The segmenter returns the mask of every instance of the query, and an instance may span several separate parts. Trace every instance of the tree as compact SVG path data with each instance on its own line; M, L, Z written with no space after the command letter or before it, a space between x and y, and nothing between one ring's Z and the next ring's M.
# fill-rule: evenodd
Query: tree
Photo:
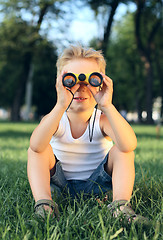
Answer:
M62 4L65 0L57 0L59 1L51 0L39 0L35 1L35 0L30 1L26 0L23 1L19 0L11 0L7 1L0 1L1 5L1 11L5 14L6 18L11 19L11 16L17 16L17 19L22 19L23 17L24 12L31 16L31 20L27 23L32 26L32 33L29 33L33 36L37 36L39 33L41 26L46 14L51 12L56 19L59 15L60 11L60 5L58 4ZM11 115L11 120L16 121L20 120L20 108L22 100L22 98L24 94L24 89L29 78L30 68L32 66L33 56L34 49L37 44L37 38L33 37L30 42L25 41L25 45L27 45L28 50L24 56L24 60L23 58L24 64L24 68L22 72L22 76L19 77L19 83L17 84L17 88L14 95L13 100ZM28 39L28 34L27 37Z
M127 4L129 1L111 0L87 0L88 3L95 12L96 15L101 14L103 15L104 23L104 32L102 37L100 40L99 48L102 49L103 52L105 56L106 56L108 45L109 47L109 41L111 33L111 31L114 19L114 16L119 5L121 3Z
M34 60L34 65L33 86L33 101L32 101L34 106L37 106L36 110L37 118L40 119L40 117L50 112L51 110L54 106L56 102L57 95L56 94L55 85L55 81L57 74L56 64L57 58L56 50L52 43L51 43L45 39L43 39L43 40L39 45L35 53Z
M124 109L128 111L138 111L139 121L141 121L141 114L145 107L144 105L145 87L144 81L141 80L144 79L140 57L137 51L136 42L134 36L134 18L132 13L129 13L121 19L121 21L114 23L113 34L110 40L110 44L108 48L108 52L106 60L107 60L107 66L108 66L106 70L108 75L113 78L114 90L114 97L113 99L116 106L119 110Z
M56 73L56 69L55 65L57 56L56 50L52 44L40 35L35 33L35 30L25 22L18 18L14 18L4 21L0 26L0 37L1 41L0 58L0 105L3 105L5 107L9 107L13 105L13 99L15 99L15 95L19 93L19 99L18 103L20 108L24 102L25 89L26 85L25 82L29 69L24 72L24 71L28 65L26 62L28 58L28 53L32 52L33 56L34 72L33 80L34 84L33 90L34 89L33 99L35 104L39 103L37 110L38 115L42 115L48 112L42 107L47 103L47 111L55 103L56 97L54 90L54 85ZM34 48L30 48L30 42L36 41ZM41 91L41 87L43 87L44 91L43 95L40 97ZM21 92L19 89L21 86Z
M146 76L144 71L144 67L139 53L137 47L135 36L134 25L135 13L128 13L119 20L121 21L116 21L112 30L112 34L110 39L110 43L108 47L106 57L107 65L106 72L113 80L114 90L114 94L113 101L116 106L119 110L124 109L128 111L137 111L140 122L142 119L142 112L146 110L146 104L145 100L146 96L146 86L145 82ZM159 75L157 69L157 62L153 60L154 76L154 97L160 96L161 92L160 86ZM160 62L161 56L160 54L161 50L160 45L161 47L160 41L159 34L156 39L155 44L157 44L157 61ZM91 47L97 48L97 41L95 38L91 43Z
M159 0L150 1L142 0L138 0L134 2L136 2L137 8L135 16L135 34L137 45L138 50L140 54L142 62L144 63L144 66L146 78L146 104L147 116L147 120L148 124L153 122L152 118L153 90L153 82L154 78L153 67L153 55L155 51L155 40L156 36L160 30L161 24L161 12L162 2Z
M28 67L28 61L30 53L33 49L30 48L30 43L34 40L32 39L38 40L40 36L35 34L34 35L33 27L28 26L28 24L20 19L14 17L9 20L6 20L0 24L0 37L1 41L0 58L1 58L0 65L0 71L1 79L0 77L1 87L1 100L3 105L5 106L9 103L13 105L18 104L17 108L19 108L22 102L22 101L17 102L16 98L22 99L24 92L24 88L26 76L29 70Z

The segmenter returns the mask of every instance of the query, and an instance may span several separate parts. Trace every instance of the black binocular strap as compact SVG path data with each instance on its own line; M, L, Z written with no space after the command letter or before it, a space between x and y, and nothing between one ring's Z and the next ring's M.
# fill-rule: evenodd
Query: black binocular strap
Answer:
M96 116L98 104L97 106L96 104L95 108L94 119L93 120L92 129L90 129L90 118L89 121L88 125L89 131L89 138L90 142L92 142L93 136L94 127ZM71 101L66 110L66 112L69 108L73 100L74 96L73 92L68 88L66 86L66 88L72 95L73 96Z
M90 125L90 118L89 121L88 125L89 133L89 138L90 142L92 142L93 136L94 127L95 123L96 116L98 105L97 106L96 104L95 109L94 117L92 125L92 129L89 128L91 128Z
M66 110L66 112L69 108L73 100L74 96L73 92L68 88L66 86L66 88L72 95L73 96L71 101Z

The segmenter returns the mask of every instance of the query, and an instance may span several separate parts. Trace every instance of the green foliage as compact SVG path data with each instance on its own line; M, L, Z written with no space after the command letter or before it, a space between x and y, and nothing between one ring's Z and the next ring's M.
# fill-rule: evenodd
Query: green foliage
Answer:
M40 116L46 113L54 106L56 99L56 95L53 87L55 82L56 69L55 65L56 61L56 51L53 45L49 41L38 34L35 28L29 25L24 21L18 18L12 18L1 23L0 30L1 45L0 54L0 106L9 107L12 105L16 90L22 81L24 73L26 67L31 55L33 56L34 72L33 82L34 84L34 89L33 104L37 105L37 112ZM23 104L24 97L21 101L21 104ZM24 94L25 92L25 83L24 85Z
M32 42L38 40L41 36L36 35L34 29L20 19L16 18L12 18L9 20L7 20L1 23L0 28L1 49L0 50L0 86L1 84L0 93L0 105L7 107L11 106L15 93L21 78L23 74L25 61L26 61L26 57L33 49L29 48Z
M141 112L145 110L149 114L148 120L150 120L150 115L152 112L152 106L153 98L160 96L162 96L163 92L162 60L163 53L162 48L161 34L162 30L161 21L161 1L136 1L139 7L143 5L145 6L140 8L140 24L138 29L136 14L137 10L133 13L126 13L119 22L114 22L111 38L107 43L107 55L104 51L107 62L107 66L106 73L113 79L114 87L114 103L118 109L125 109L129 111L137 111L139 116L139 120L141 120ZM101 46L101 40L94 39L90 45L100 50ZM109 13L105 12L104 16L99 10L99 13L105 22L106 17ZM100 1L90 1L96 9ZM103 5L99 7L103 7L106 6L104 2L108 4L112 1L102 1Z
M34 98L34 101L37 105L37 114L42 115L46 113L55 104L56 98L56 93L52 94L53 89L52 86L54 79L56 69L55 68L56 55L54 46L46 40L46 36L42 37L39 32L43 21L46 15L50 19L57 19L57 17L63 18L62 13L63 15L62 3L67 1L65 0L61 0L57 1L53 0L34 0L30 1L11 0L7 1L0 1L1 6L0 11L3 20L0 26L0 37L2 40L2 46L5 47L1 49L0 56L0 83L2 87L0 91L0 105L4 107L11 107L11 119L18 122L20 113L20 107L23 105L26 86L31 67L34 61L37 66L35 67L36 71L35 76L37 80L33 79L36 90L38 89L45 93L41 98L38 93ZM47 51L51 51L48 58L46 58L46 64L40 61L44 59ZM45 72L49 73L46 77L48 84L45 83ZM38 82L38 73L43 75L42 76ZM40 64L40 71L38 68L38 63L43 64L43 68ZM40 57L37 53L40 48ZM40 88L41 82L42 81L42 86L44 90ZM43 40L45 44L42 44ZM36 89L36 83L38 84ZM59 20L57 24L59 25ZM46 104L48 104L46 109Z
M56 2L61 3L65 1L63 0L58 0L60 1L52 0L17 0L0 0L1 7L1 11L9 14L10 15L15 15L15 12L18 16L22 16L23 13L21 12L23 8L25 10L23 11L28 11L30 12L35 16L40 14L40 9L42 9L46 6L50 7L54 5L55 5ZM51 8L51 10L53 9L54 11L54 8Z
M45 114L49 113L54 106L56 102L56 88L55 90L56 77L57 73L56 72L56 65L57 55L56 55L54 46L51 43L44 39L37 47L37 49L35 55L34 63L33 90L33 105L37 106L37 116L45 115Z
M23 59L23 54L21 54L20 49L18 49L19 44L15 44L16 39L17 35L17 30L15 33L13 30L13 24L11 28L11 24L9 21L9 25L5 24L1 27L1 37L2 49L1 47L2 56L0 53L1 59L1 70L0 74L1 90L0 88L1 94L0 92L1 98L1 104L5 106L9 104L11 104L14 94L14 89L17 88L17 79L19 79L21 75L21 73L23 69L22 65ZM18 66L16 72L15 70L16 66ZM9 34L10 38L11 39L7 38Z
M39 30L45 14L50 24L51 17L56 21L56 26L62 31L67 29L67 25L73 17L71 10L75 1L58 0L60 1L50 0L23 0L0 0L0 12L3 20L0 24L0 37L1 41L0 56L0 105L10 109L12 106L19 87L22 83L22 96L20 100L20 105L24 104L25 87L29 70L30 61L34 61L34 88L33 103L37 108L37 114L42 115L50 111L56 100L56 93L54 89L56 71L55 67L56 55L56 51L55 46L48 42L46 38L40 35ZM113 79L114 85L114 103L118 109L124 108L129 111L137 111L141 114L142 111L146 109L145 99L147 86L146 85L144 67L137 49L134 30L134 14L127 13L119 22L115 22L112 29L112 37L109 41L108 49L106 57L107 63L107 74ZM154 81L153 86L154 97L161 96L163 87L163 80L161 67L163 63L162 40L162 32L160 27L152 42L152 66L154 73L153 77ZM148 43L150 42L151 30L157 21L161 19L161 9L160 7L161 1L145 1L145 6L143 9L141 21L141 27L140 31L143 44L148 48ZM98 14L102 16L104 28L106 28L106 23L112 6L115 1L110 0L89 0L81 2L87 3ZM96 39L91 45L96 48L101 48ZM116 1L118 3L127 3L131 1Z
M163 215L162 208L162 189L163 191L162 178L163 132L161 134L160 139L156 139L155 126L133 126L138 139L138 146L135 152L136 178L135 185L131 202L134 210L139 213L151 219L151 225L149 229L143 228L140 224L137 228L133 224L125 228L121 220L113 218L107 208L107 204L112 200L111 192L109 195L109 200L100 206L93 196L88 199L84 199L82 195L80 200L72 201L70 197L56 199L59 206L61 217L59 221L47 218L44 222L35 218L33 210L34 202L27 178L26 168L27 156L27 149L29 145L29 138L36 124L26 124L0 123L0 188L1 192L0 197L0 239L6 240L15 239L13 240L22 239L48 239L63 240L68 239L75 240L79 239L90 240L107 240L111 239L146 240L161 240L163 236L161 230L162 219Z
M137 110L139 102L141 102L141 108L144 109L144 94L145 96L144 87L144 77L141 60L138 52L134 36L134 23L133 14L129 14L123 17L121 21L116 23L114 27L112 36L108 50L107 55L107 73L113 78L114 88L114 100L115 104L119 109L124 108L129 111L133 110Z
M134 13L128 13L119 21L114 23L114 25L111 38L109 42L108 47L106 58L107 64L106 73L112 78L114 86L114 96L113 101L118 109L125 109L128 111L136 111L141 112L146 110L145 97L146 99L146 86L144 66L140 57L137 47L134 30ZM161 85L157 62L158 63L161 63L161 57L162 53L158 50L161 49L160 34L160 30L155 41L159 49L155 48L157 53L153 62L154 72L154 97L161 95ZM89 44L97 49L98 49L98 43L96 39L95 39Z

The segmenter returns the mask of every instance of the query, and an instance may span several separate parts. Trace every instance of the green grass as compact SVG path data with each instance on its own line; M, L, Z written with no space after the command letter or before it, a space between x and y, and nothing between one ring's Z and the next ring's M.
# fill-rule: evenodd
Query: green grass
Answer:
M107 209L107 205L111 200L111 192L108 201L101 206L96 201L93 196L85 201L82 196L79 201L72 201L69 197L66 199L60 199L59 203L61 216L59 222L47 218L45 222L41 222L34 217L33 212L34 201L27 178L26 168L27 158L27 150L31 133L36 125L31 123L21 123L17 124L9 123L0 123L0 239L10 239L14 240L19 239L23 240L32 239L63 239L67 240L80 239L94 240L125 239L138 239L142 240L149 239L153 240L163 239L163 235L161 231L162 225L163 206L162 197L163 186L162 182L163 164L163 132L160 139L156 139L155 126L133 126L138 138L138 146L135 152L136 156L135 160L136 174L135 184L131 202L134 210L139 213L151 219L151 227L147 230L141 226L136 227L132 224L126 228L118 218L115 220Z

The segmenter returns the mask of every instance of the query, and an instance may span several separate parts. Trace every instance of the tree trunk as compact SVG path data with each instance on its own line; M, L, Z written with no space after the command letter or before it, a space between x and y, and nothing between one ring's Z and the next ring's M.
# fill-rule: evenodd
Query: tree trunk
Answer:
M153 100L153 72L152 63L150 59L146 59L145 62L146 81L146 104L147 118L147 122L148 124L152 124L153 122L152 116Z
M30 118L31 109L32 103L32 91L33 93L32 89L33 91L32 85L33 87L33 82L32 82L34 70L33 64L31 62L30 66L29 73L26 86L26 91L25 106L25 113L24 118L27 122Z
M159 63L159 58L157 53L155 48L154 57L155 61L158 75L160 82L160 95L162 98L162 102L163 100L163 74L160 62ZM161 116L163 116L163 105L162 103L161 112Z
M142 108L140 96L139 91L139 89L137 85L136 69L136 67L135 62L131 62L131 66L133 74L133 83L136 87L135 94L135 106L138 116L138 123L142 122Z
M32 59L32 53L28 53L26 57L25 55L25 60L23 76L20 79L17 89L15 93L15 97L14 98L12 107L11 112L11 121L19 121L20 119L20 110L23 100L23 96L30 72L30 68ZM48 7L52 5L54 3L52 2L48 4L45 4L40 10L40 12L39 17L36 28L36 32L38 32L40 28L44 17L48 9ZM35 42L34 42L29 46L32 48L34 46Z
M119 0L114 0L116 1L112 1L111 7L111 11L109 15L108 13L109 16L107 24L105 29L104 30L104 36L102 42L102 50L104 55L106 56L107 52L108 42L110 37L111 29L113 21L114 16L119 3ZM109 10L110 12L110 7Z
M22 104L24 92L25 92L25 87L27 80L30 67L31 57L32 57L30 53L27 53L25 57L24 64L24 71L22 75L22 78L20 78L18 83L17 88L15 92L15 96L13 100L13 103L11 111L11 121L17 122L15 121L20 121L20 109Z
M150 54L151 53L150 48L150 44L148 41L147 47L145 47L142 41L141 30L140 32L141 24L141 18L143 13L143 9L145 4L145 0L138 0L137 3L137 9L135 17L135 34L137 45L138 50L140 54L142 62L143 62L145 71L146 87L146 103L147 119L147 123L150 124L153 122L152 117L152 99L153 95L152 91L153 81L153 72Z

